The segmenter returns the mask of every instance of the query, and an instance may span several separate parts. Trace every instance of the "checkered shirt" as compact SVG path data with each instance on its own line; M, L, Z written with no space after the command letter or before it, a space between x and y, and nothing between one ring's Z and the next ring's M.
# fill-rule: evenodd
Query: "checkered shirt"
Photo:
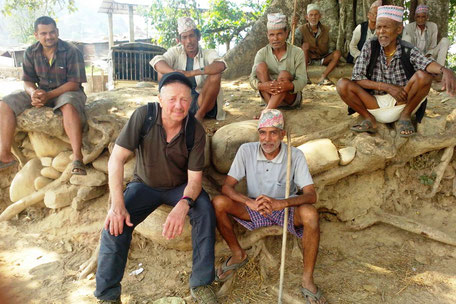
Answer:
M380 50L380 57L373 70L371 81L380 82L401 86L405 86L408 81L400 60L402 52L402 47L398 38L397 43L397 50L388 66L386 62L386 56L382 46ZM365 43L357 60L354 66L352 74L352 81L367 80L367 70L370 60L372 39ZM425 57L416 47L413 47L410 52L410 61L415 70L421 70L425 71L426 68L434 59ZM374 90L372 95L384 95L386 92Z
M86 76L83 55L74 45L59 39L56 52L52 61L52 65L49 65L49 61L42 53L42 45L38 42L30 46L26 51L24 55L23 70L23 75L22 80L38 84L38 88L48 91L52 90L68 82L75 82L82 83L87 81Z

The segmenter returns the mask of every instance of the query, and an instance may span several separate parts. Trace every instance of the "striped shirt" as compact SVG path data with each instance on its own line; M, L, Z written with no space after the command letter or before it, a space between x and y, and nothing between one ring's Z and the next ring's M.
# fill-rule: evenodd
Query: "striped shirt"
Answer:
M82 53L73 45L59 39L58 42L57 49L50 64L48 59L42 54L42 46L39 41L29 47L28 47L24 55L23 70L23 75L22 80L37 84L39 88L48 91L55 89L68 82L73 82L82 83L87 81L86 77L84 61Z
M398 38L396 51L388 66L387 63L383 47L380 47L380 55L373 70L372 76L370 80L377 82L381 82L404 87L408 81L406 74L401 62L402 47ZM367 69L371 58L371 43L372 39L378 39L375 37L365 43L358 58L355 63L352 74L352 81L367 80ZM416 47L413 47L410 52L410 62L416 71L421 70L425 71L426 68L434 59L425 57ZM386 92L374 90L372 95L384 95Z

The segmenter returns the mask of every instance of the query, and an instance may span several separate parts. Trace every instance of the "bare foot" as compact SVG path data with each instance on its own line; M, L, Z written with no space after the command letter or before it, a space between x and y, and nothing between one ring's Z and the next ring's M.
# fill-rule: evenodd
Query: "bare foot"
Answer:
M224 265L226 262L226 266L236 265L237 264L241 264L248 259L247 254L246 255L245 251L241 257L237 257L233 256L229 257L227 261L224 262ZM217 270L217 276L218 280L223 282L226 279L237 269L227 270L224 273L222 267L223 267L223 263ZM244 265L242 265L238 267L242 267Z

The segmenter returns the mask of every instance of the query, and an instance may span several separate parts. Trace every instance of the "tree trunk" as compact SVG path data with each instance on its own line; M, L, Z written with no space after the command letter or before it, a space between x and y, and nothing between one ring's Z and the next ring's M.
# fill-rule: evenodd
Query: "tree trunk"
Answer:
M375 0L297 0L297 14L300 20L298 26L302 25L305 21L305 16L306 8L309 3L318 3L322 10L322 18L321 22L331 27L330 34L330 46L331 50L340 49L345 57L348 53L348 46L352 36L352 33L357 24L367 20L367 13L371 4ZM229 68L224 74L225 78L231 79L250 74L256 52L268 43L266 32L267 13L271 13L280 12L288 16L290 25L293 13L294 0L274 0L263 16L259 18L252 28L250 32L243 41L226 53L225 59ZM410 2L410 7L415 7L424 1L430 8L430 21L434 22L438 25L439 31L439 36L446 37L448 32L449 4L449 0L383 0L383 5L395 5L404 6L406 2ZM414 9L410 15L414 18Z

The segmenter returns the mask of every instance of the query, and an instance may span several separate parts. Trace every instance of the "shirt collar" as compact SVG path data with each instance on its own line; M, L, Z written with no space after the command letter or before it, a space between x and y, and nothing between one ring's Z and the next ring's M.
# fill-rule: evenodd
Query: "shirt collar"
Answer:
M266 159L262 149L261 148L261 144L258 145L257 157L257 161L268 161L274 163L282 163L284 156L286 148L284 143L282 142L280 147L280 151L279 153L274 159L270 160Z

